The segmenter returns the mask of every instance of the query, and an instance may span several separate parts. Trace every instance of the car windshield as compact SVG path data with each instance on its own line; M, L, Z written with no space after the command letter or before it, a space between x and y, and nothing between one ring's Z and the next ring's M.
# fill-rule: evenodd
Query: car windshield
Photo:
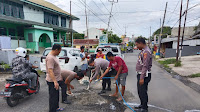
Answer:
M57 56L60 57L66 56L66 52L63 50L61 50L60 54ZM51 51L50 48L49 50L45 50L43 54L43 56L47 56Z
M69 53L73 56L79 56L80 54L80 50L74 49L70 50Z
M98 52L98 49L101 48L102 50L102 52L108 52L113 51L111 52L118 53L119 52L117 47L98 47L97 51L95 52Z

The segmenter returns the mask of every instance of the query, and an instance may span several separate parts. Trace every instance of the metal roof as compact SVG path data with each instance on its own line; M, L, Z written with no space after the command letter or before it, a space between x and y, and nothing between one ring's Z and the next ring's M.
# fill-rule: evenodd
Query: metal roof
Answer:
M22 19L18 18L16 18L9 16L0 15L0 21L3 22L9 22L17 24L28 25L36 25L46 27L53 28L54 30L58 30L67 32L72 31L73 32L77 32L75 30L67 28L61 27L54 25L47 24L35 22Z
M59 13L68 17L70 17L70 14L69 13L65 11L53 4L44 0L20 0L20 1L33 5L47 10L52 11L56 13ZM79 20L79 18L73 15L72 14L72 19L75 20Z

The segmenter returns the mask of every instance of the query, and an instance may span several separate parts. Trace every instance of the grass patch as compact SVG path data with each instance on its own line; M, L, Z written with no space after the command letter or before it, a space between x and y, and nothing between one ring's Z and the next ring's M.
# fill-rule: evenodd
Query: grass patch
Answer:
M196 73L198 74L193 74L187 77L192 78L200 77L200 73Z
M166 68L171 68L166 64L162 65Z
M162 61L157 61L166 68L171 68L167 65L170 64L175 64L176 63L176 59L169 59Z
M168 64L175 64L176 63L176 59L166 59L168 60L160 61L158 62L163 65Z
M177 61L179 62L176 62L174 66L177 67L178 67L182 66L181 61Z

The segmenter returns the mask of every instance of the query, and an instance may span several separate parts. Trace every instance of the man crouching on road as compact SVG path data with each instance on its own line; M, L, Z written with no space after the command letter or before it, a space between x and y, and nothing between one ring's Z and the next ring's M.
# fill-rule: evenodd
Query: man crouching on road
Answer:
M90 84L92 81L93 80L99 75L99 72L100 74L102 69L104 72L105 72L109 65L109 61L105 60L107 59L98 58L94 60L92 59L89 60L88 65L93 66L95 66L95 69L92 70L96 73L95 74L90 80ZM102 91L97 94L101 94L106 93L106 84L108 84L107 89L107 91L111 91L111 79L103 79L102 86ZM105 76L106 77L111 77L111 72L112 71L108 72Z
M62 77L64 81L67 86L68 91L67 92L68 95L72 95L71 89L75 89L73 88L75 87L70 84L72 80L74 80L76 78L78 80L82 79L84 76L85 75L81 72L78 72L78 73L68 70L62 70L61 73Z
M48 85L49 91L49 112L54 112L62 110L64 110L63 108L59 108L59 86L61 86L62 90L62 103L69 104L71 103L67 101L67 97L66 92L67 87L62 78L61 73L61 69L59 63L59 61L56 56L58 56L60 54L61 50L61 46L57 44L54 44L52 48L52 51L47 55L46 60L46 68L47 72L46 79Z
M137 107L134 108L139 109L140 112L148 112L148 105L147 107L148 100L148 96L147 92L148 88L148 83L150 82L151 78L151 74L152 60L152 56L151 51L146 44L145 40L143 38L139 38L135 41L136 43L136 45L139 50L141 50L140 54L139 52L138 60L136 65L136 69L138 82L137 81L138 92L141 103L142 104Z
M107 54L107 58L108 58L110 62L108 67L106 71L104 73L100 78L101 79L108 73L112 66L117 72L117 73L115 77L115 80L117 80L119 87L121 83L122 88L121 92L123 97L124 95L126 82L126 78L128 75L128 69L123 59L117 56L114 56L112 52L108 52ZM118 97L118 87L116 83L116 91L113 95L109 95L109 96ZM116 100L118 101L122 101L122 97L121 97Z

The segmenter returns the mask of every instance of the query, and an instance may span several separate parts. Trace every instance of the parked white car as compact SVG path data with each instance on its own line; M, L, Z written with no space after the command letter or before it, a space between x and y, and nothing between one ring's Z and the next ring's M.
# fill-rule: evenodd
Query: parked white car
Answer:
M118 56L122 58L123 59L124 59L124 55L122 54L120 46L116 45L100 45L99 47L98 45L95 51L95 54L97 54L99 48L101 48L104 55L105 53L105 56L108 52L112 52L115 56Z
M61 69L72 70L76 72L81 69L81 63L80 50L76 48L63 47L58 57L57 55L58 60L59 59ZM42 55L40 65L41 71L42 71L46 73L46 64L45 60L47 55L48 55L52 48L46 48L43 53L43 57Z

